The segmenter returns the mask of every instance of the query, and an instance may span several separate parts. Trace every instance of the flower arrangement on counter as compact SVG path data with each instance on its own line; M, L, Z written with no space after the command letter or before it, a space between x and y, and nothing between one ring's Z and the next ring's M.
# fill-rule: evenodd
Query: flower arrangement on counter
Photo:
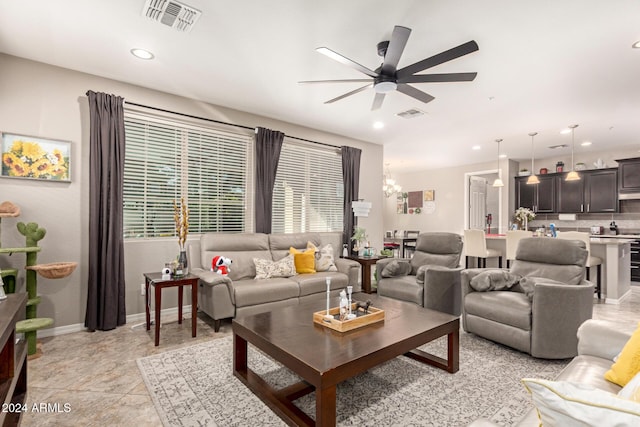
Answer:
M528 222L534 219L536 215L532 210L523 207L519 207L514 213L514 217L515 221L521 224L523 230L528 230Z
M189 211L184 201L184 197L180 199L180 204L178 205L174 199L173 203L174 213L174 218L176 234L178 237L178 242L180 247L180 251L184 251L184 246L187 238L189 226Z

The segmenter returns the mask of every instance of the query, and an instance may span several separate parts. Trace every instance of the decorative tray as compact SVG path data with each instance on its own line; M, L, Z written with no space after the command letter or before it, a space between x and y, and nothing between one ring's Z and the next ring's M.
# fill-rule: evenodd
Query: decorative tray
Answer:
M368 307L368 314L356 309L356 303L352 303L352 312L357 316L356 318L342 321L339 320L340 307L330 308L329 313L332 317L331 319L325 319L326 310L318 311L313 314L313 322L340 332L344 332L372 324L384 320L384 310L373 307Z

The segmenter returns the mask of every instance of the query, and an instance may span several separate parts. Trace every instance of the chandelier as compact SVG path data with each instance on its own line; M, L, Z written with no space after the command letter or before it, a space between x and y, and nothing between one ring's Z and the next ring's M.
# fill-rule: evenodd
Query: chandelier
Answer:
M389 169L389 165L387 162L383 178L383 189L384 195L388 198L397 193L401 191L402 189L400 185L396 184L394 179L392 179L391 174Z

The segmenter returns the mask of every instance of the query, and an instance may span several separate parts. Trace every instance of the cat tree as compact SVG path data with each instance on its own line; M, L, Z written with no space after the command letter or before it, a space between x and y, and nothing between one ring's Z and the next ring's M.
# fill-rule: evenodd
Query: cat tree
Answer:
M37 348L37 331L49 327L54 323L52 318L37 318L37 306L42 301L37 292L37 273L44 277L54 279L66 277L75 270L77 263L73 262L42 264L37 264L37 255L41 250L37 243L46 236L46 230L34 222L28 223L18 222L17 227L19 233L26 237L26 246L15 248L2 248L0 239L0 254L26 253L26 290L28 296L25 319L16 323L16 332L24 334L27 341L28 355L32 358L42 355ZM1 269L0 275L5 283L5 293L14 293L16 288L18 269ZM3 202L0 206L0 219L8 217L16 217L20 215L20 209L10 202Z

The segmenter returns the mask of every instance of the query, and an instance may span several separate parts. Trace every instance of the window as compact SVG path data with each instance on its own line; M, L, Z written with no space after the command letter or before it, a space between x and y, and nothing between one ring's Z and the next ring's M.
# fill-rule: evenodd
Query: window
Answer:
M340 153L336 149L324 148L297 143L285 138L281 152L274 187L272 217L272 232L289 233L299 232L342 231L343 223L343 194L342 163Z
M251 195L252 139L250 134L235 133L222 131L167 119L126 112L125 117L126 146L124 176L124 235L128 238L146 238L168 236L175 236L175 226L173 218L173 201L184 197L190 211L189 226L190 233L216 232L241 232L253 229L248 199Z

